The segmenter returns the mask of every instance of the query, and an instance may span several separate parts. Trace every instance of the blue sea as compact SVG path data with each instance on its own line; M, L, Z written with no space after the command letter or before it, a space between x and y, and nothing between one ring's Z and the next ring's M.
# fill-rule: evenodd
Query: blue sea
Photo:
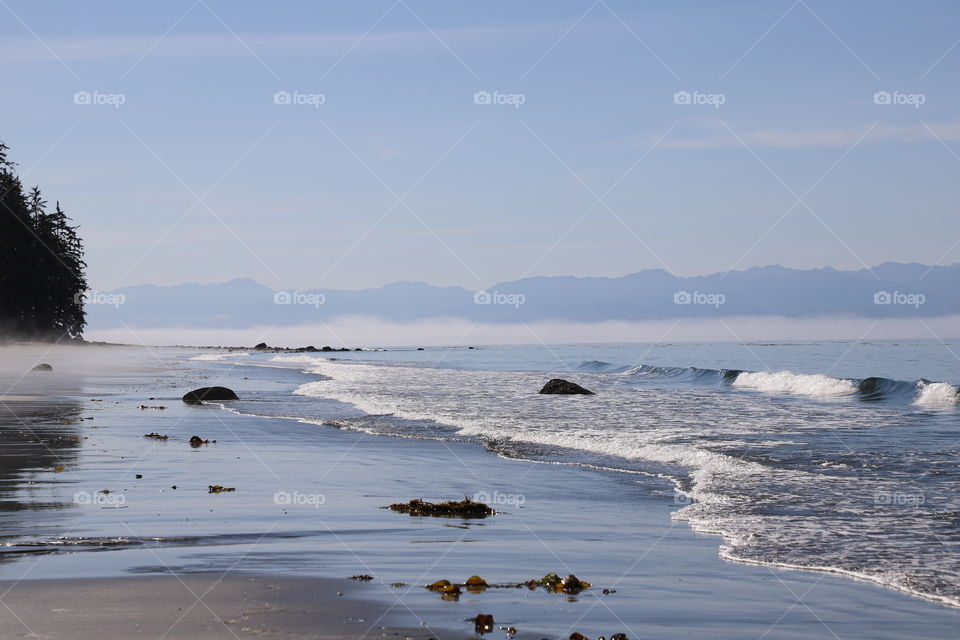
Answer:
M846 574L949 605L960 606L960 409L960 340L524 345L405 349L399 348L333 353L208 353L194 360L302 370L310 377L289 396L266 401L230 403L236 412L283 417L391 437L477 441L499 456L614 470L673 488L677 519L699 531L722 535L718 553L729 560ZM591 396L538 395L540 387L554 376L574 381L596 392Z

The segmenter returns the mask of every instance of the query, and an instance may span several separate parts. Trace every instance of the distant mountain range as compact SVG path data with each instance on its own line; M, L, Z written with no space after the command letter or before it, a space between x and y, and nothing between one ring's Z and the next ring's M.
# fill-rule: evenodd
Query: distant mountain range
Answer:
M129 327L243 328L265 325L306 325L336 316L362 315L403 322L440 317L455 317L491 323L547 321L595 322L608 320L635 321L726 316L762 316L807 317L825 316L892 317L924 317L960 314L960 264L937 266L888 262L868 270L842 271L831 268L800 270L775 265L694 277L679 277L656 268L618 277L533 277L497 284L481 292L455 287L439 287L420 282L396 282L379 288L356 290L326 289L276 291L245 277L217 284L146 285L127 287L108 292L91 291L86 302L90 329Z

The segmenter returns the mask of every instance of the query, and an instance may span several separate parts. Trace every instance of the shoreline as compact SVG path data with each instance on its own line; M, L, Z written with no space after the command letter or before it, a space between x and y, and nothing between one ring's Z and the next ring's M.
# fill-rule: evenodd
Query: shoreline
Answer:
M919 628L926 637L949 637L960 619L956 610L869 583L826 574L728 562L717 556L717 538L692 531L687 523L673 519L672 491L658 491L653 482L624 473L513 459L492 455L478 443L392 438L301 422L296 419L249 416L215 407L184 407L178 397L189 388L224 382L266 410L273 407L274 398L308 378L297 370L184 362L190 351L170 349L87 379L85 390L75 396L73 425L52 425L51 450L71 446L75 456L61 473L23 468L10 489L21 500L17 520L43 524L36 542L61 540L15 557L9 544L0 558L0 578L36 577L37 588L58 589L58 582L69 576L108 581L135 574L173 573L178 576L224 570L272 579L297 577L353 584L345 577L363 572L375 577L369 595L386 607L399 599L433 628L470 632L465 619L482 612L519 629L518 639L564 638L575 630L589 637L625 632L631 640L646 637L758 637L774 624L770 637L807 638L818 617L843 637L896 638ZM479 491L524 496L524 505L475 523L404 516L379 507L417 497L429 500L459 498ZM493 590L445 603L421 586L443 577L458 582L475 573L494 584L536 578L548 572L573 573L595 585L572 600L539 591ZM70 504L71 495L105 489L126 500L120 509ZM323 496L322 504L276 504L276 492ZM192 434L218 441L195 449L185 443ZM208 495L206 485L236 486L236 493ZM168 443L143 439L147 432L170 433ZM130 604L151 615L150 600L141 597ZM164 411L138 409L149 395ZM7 541L16 522L5 516L4 537ZM127 542L109 545L110 536Z

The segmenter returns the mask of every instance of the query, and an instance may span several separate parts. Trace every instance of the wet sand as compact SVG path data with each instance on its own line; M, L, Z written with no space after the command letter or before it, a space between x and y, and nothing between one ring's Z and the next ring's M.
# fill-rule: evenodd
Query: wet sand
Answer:
M191 388L222 383L235 389L247 405L280 412L277 401L316 402L287 392L305 380L300 372L185 361L194 351L114 349L53 357L54 375L24 375L8 395L44 396L45 401L4 401L0 474L0 578L0 628L4 636L29 635L28 627L44 637L156 637L197 599L179 581L201 588L220 575L225 581L202 599L216 614L198 604L173 631L187 637L230 637L263 632L368 638L426 625L427 633L474 634L468 618L490 612L498 622L490 638L507 640L501 626L518 628L517 640L625 634L630 638L955 638L960 611L838 576L731 563L718 558L718 537L697 534L669 517L678 506L668 485L623 473L498 458L474 443L388 438L284 419L240 416L215 406L186 406L179 397ZM492 589L447 602L421 586L438 579L461 581L475 573L492 583L517 582L550 573L574 573L595 586L576 596L518 589ZM480 492L502 498L499 515L483 520L416 518L383 510L381 506L414 498L457 499ZM193 434L215 442L194 448L187 443ZM369 584L348 580L354 573L374 576ZM210 494L211 484L235 488L234 492ZM170 436L163 441L142 437L152 431Z
M5 637L69 638L73 640L98 640L106 638L218 639L275 637L324 639L373 637L426 639L452 637L454 633L425 627L411 612L392 610L381 601L360 599L371 587L345 584L343 580L291 577L195 574L191 575L22 581L18 583L0 582L4 611L0 616Z

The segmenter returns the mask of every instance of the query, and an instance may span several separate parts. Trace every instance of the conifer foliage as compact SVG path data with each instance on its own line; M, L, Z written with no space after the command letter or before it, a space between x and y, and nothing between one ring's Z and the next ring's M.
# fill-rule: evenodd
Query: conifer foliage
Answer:
M0 337L47 340L80 339L85 324L84 297L87 287L83 247L77 231L58 203L51 209L36 185L27 194L13 164L7 157L8 147L0 141Z

